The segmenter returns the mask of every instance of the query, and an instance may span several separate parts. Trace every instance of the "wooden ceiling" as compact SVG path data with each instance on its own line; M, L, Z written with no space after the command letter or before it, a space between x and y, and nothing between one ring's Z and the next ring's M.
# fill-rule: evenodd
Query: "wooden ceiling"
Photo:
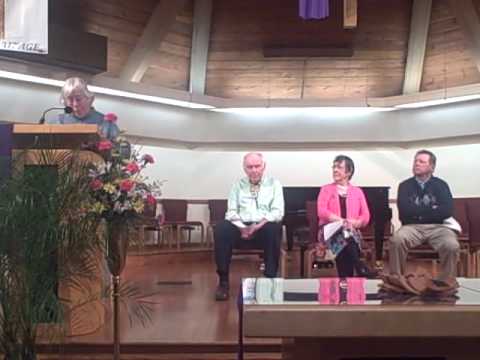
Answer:
M332 15L329 19L320 21L305 21L298 17L298 0L81 0L77 2L79 20L78 24L83 30L106 36L108 40L108 67L106 75L124 80L188 91L194 76L203 81L206 95L231 98L294 99L326 99L398 96L405 92L404 85L406 77L414 77L414 81L407 80L411 91L424 91L480 83L480 41L475 30L479 23L480 0L358 0L358 27L346 31L339 22L343 0L331 0ZM289 48L322 48L322 46L351 46L354 54L349 57L287 57ZM264 49L270 46L286 49L282 57L264 57Z

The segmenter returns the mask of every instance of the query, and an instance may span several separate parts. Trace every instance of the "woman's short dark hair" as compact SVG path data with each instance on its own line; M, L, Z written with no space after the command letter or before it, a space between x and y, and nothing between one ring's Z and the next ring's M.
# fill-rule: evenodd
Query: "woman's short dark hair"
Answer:
M334 162L334 163L339 162L344 162L346 170L350 173L349 180L352 178L355 171L355 168L353 160L349 157L344 155L339 155L335 157Z

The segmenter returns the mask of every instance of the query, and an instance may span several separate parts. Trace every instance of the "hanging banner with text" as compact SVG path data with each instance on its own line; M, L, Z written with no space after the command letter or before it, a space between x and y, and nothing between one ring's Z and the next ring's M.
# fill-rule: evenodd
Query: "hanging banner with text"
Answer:
M0 30L0 50L5 50L32 53L48 54L48 0L0 0L0 25L4 25Z

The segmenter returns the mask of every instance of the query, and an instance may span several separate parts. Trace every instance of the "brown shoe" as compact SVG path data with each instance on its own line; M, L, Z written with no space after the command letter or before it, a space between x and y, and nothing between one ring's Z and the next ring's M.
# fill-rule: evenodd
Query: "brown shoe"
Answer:
M217 287L215 294L215 300L218 301L224 301L228 300L229 296L229 287L228 283L220 283Z

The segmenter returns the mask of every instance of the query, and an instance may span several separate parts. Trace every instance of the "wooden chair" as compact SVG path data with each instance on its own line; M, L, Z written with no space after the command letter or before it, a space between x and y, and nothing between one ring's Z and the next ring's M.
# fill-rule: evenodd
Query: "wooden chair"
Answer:
M200 221L187 221L187 212L188 204L187 200L179 199L162 199L161 202L163 209L164 221L163 226L169 229L170 234L176 242L176 246L178 250L180 249L181 241L183 237L182 230L188 230L190 239L190 231L198 227L201 233L201 238L200 242L202 246L204 242L204 224Z
M225 214L227 210L228 201L225 199L212 199L208 201L209 215L209 223L207 227L206 244L209 248L213 246L214 236L214 231L216 224L225 219Z
M470 199L465 199L466 203L467 217L468 226L469 252L470 256L469 257L470 273L468 274L472 277L480 277L480 198L468 198Z
M375 264L375 229L374 222L371 221L366 227L361 230L363 242L362 251L364 251L366 261L371 265L376 267L380 266L383 270L383 255L379 264ZM383 252L387 251L385 244L388 244L388 240L392 235L394 231L394 227L390 219L385 223L384 234L384 248Z
M255 241L244 241L240 240L239 242L235 244L232 252L232 256L245 255L255 255L261 258L263 257L263 249L257 245ZM287 253L281 244L279 260L279 273L280 277L285 278L287 275ZM281 240L282 244L284 243L283 238L283 230L280 226L280 230L278 235Z
M156 237L156 242L159 247L162 244L164 240L169 238L165 235L167 230L163 225L163 214L157 214L157 204L154 205L146 204L145 205L144 211L140 220L139 221L139 227L138 227L140 238L140 243L141 245L145 244L145 235L147 232L151 232L155 233Z
M155 238L154 243L158 246L163 245L164 240L169 238L165 235L167 230L163 225L163 215L157 213L157 204L151 204L145 203L145 207L142 216L139 221L137 229L139 234L140 240L140 245L145 245L145 240L146 234L152 232L155 234Z

